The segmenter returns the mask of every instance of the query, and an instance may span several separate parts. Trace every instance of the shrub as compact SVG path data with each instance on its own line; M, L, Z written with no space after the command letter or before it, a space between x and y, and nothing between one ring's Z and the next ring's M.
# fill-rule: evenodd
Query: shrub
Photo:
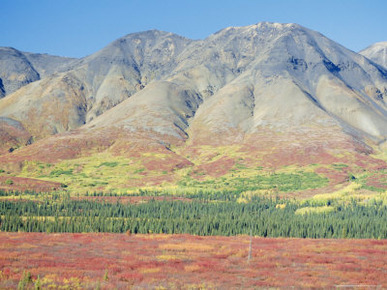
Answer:
M12 185L14 183L13 180L9 179L8 178L5 182L6 185Z
M42 289L41 284L40 277L39 274L35 282L34 287L35 285L35 290L41 290Z
M61 175L71 175L73 174L73 170L72 169L68 170L65 170L59 169L57 170L53 170L50 174L50 176L55 177L57 177Z
M105 162L101 163L98 167L106 166L109 167L115 167L120 163L116 162Z
M109 279L108 274L108 270L105 270L105 273L103 279L104 281L108 281Z
M24 271L18 285L18 289L23 290L21 289L26 289L28 288L28 284L32 282L32 277L30 272L26 272Z

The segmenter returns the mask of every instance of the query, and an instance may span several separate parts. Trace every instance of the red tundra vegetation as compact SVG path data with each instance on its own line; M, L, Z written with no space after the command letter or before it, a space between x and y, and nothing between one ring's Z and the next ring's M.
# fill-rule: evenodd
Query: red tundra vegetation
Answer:
M333 287L338 286L387 288L387 240L327 240L270 238L252 238L250 260L248 260L250 245L250 236L224 237L206 237L186 235L162 235L98 234L57 234L35 233L0 233L0 288L16 288L24 273L31 273L30 279L25 281L31 288L38 283L43 288L62 286L72 288L99 288L103 289L137 287L152 288L157 286L169 288L216 288L297 287Z
M0 190L5 190L7 191L12 190L23 191L27 190L39 192L49 192L55 190L61 189L61 183L41 180L37 179L20 177L8 176L0 176Z

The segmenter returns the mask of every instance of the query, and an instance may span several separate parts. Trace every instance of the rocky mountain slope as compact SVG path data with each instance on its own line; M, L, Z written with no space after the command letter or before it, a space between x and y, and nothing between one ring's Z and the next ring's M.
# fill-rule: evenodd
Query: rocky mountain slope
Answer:
M379 42L374 44L359 52L359 54L361 54L378 64L387 69L387 41L383 42Z
M18 50L10 47L0 47L0 98L10 94L22 87L30 83L38 80L56 72L66 69L66 66L71 63L74 59L49 55L24 52Z
M172 70L176 57L190 41L184 38L168 33L153 31L129 35L114 42L95 54L72 63L65 72L58 72L30 85L25 87L11 95L0 104L0 114L29 124L33 123L29 130L33 136L40 138L79 127L139 91L149 82L162 77Z
M338 156L346 156L346 162L358 162L358 154L368 154L384 144L387 136L387 70L368 58L351 51L316 32L295 24L264 23L249 26L225 28L203 40L193 41L167 32L153 31L131 34L117 40L98 52L85 58L68 62L57 71L47 66L28 66L32 58L28 55L13 66L23 71L29 83L0 100L0 115L8 127L3 126L3 152L14 151L1 156L2 162L13 164L27 159L53 163L66 159L80 158L103 152L129 158L139 156L140 162L149 170L170 171L187 167L208 173L215 168L221 168L214 175L221 175L231 169L238 162L250 167L261 165L275 167L290 164L306 164L337 161ZM42 70L46 71L46 77L39 79ZM154 154L164 157L157 161ZM16 90L21 83L13 85ZM41 140L24 147L35 140Z

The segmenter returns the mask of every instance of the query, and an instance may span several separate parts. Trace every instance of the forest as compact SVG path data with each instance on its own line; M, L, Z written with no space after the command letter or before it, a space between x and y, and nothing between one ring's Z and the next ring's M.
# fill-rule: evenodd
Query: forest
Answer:
M263 237L333 238L362 238L387 239L387 206L381 201L371 201L365 204L358 202L354 199L345 203L333 203L329 201L323 207L319 204L302 204L298 201L273 197L252 196L247 202L234 193L226 192L213 193L202 191L196 194L191 194L187 200L171 200L166 197L157 199L152 197L145 202L141 202L137 204L122 202L119 197L113 202L106 201L103 195L93 194L90 199L70 197L67 193L59 193L48 195L44 198L33 200L25 200L21 197L26 193L1 191L0 210L0 230L12 232L45 232L72 233L101 232L120 233L129 232L135 234L161 233L170 234L189 234L207 236L228 236L245 234ZM301 211L306 208L323 210ZM30 194L42 197L41 193L31 193ZM144 196L152 193L142 192ZM14 197L6 199L7 195Z

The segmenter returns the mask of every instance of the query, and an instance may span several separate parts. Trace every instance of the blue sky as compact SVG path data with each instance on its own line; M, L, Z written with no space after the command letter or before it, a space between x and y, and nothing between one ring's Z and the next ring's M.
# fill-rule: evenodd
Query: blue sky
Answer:
M127 34L152 29L157 29L172 32L193 39L202 39L223 28L230 26L242 26L264 21L286 23L293 22L320 32L350 49L358 51L373 43L387 40L387 0L253 0L117 0L0 0L0 46L11 46L23 51L47 53L61 56L82 57L95 52L114 40Z

